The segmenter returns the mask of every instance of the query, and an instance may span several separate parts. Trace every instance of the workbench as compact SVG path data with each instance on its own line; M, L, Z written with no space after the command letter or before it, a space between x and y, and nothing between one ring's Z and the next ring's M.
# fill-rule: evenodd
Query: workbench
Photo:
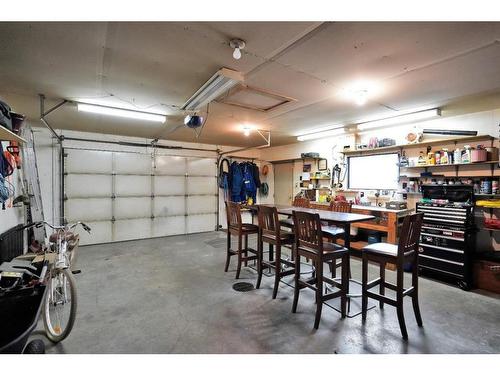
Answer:
M352 208L352 212L367 215L375 216L375 219L363 222L353 223L352 227L382 232L387 234L387 243L397 244L398 240L398 231L401 219L414 211L414 209L404 209L400 210L388 209L383 207L375 206L353 205ZM351 241L350 246L351 249L360 250L369 243L366 241ZM325 203L311 202L311 208L322 209L329 210L329 203ZM338 243L342 245L344 240L338 239ZM388 266L389 270L394 267Z

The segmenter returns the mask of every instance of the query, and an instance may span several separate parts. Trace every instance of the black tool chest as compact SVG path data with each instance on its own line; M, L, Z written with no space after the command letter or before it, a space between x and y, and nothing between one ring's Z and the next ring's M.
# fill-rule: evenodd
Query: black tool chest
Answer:
M472 271L474 247L474 219L472 199L473 191L472 186L466 185L431 185L422 187L423 197L427 202L417 202L417 212L425 213L421 231L419 254L419 266L420 270L438 278L442 277L449 281L453 281L461 288L467 290L472 286Z

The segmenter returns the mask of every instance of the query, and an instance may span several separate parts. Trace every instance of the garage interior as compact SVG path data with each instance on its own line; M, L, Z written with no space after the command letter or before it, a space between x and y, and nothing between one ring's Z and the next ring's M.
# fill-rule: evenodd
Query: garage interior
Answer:
M0 190L0 307L2 334L0 352L44 351L51 354L146 353L179 354L498 354L500 347L500 217L499 164L500 96L500 22L4 22L0 24L0 110L1 171ZM51 306L76 313L72 324L50 317ZM56 286L59 278L75 282L76 290ZM366 284L363 270L383 284ZM54 302L61 288L71 297ZM8 338L7 332L18 324L22 328Z

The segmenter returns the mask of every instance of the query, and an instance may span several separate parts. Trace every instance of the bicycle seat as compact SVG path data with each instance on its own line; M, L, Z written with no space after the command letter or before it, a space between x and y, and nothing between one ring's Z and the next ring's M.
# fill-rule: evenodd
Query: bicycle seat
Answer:
M72 232L69 232L64 235L65 242L73 242L79 237L78 234L76 234ZM49 242L54 243L56 243L58 239L58 234L56 233L52 233L49 237Z

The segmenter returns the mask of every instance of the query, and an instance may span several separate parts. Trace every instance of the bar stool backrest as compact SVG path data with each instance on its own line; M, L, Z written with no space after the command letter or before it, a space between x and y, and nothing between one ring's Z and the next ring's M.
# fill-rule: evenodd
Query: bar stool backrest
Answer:
M323 251L323 240L322 227L319 214L316 214L299 211L292 211L294 224L294 229L297 246L300 248L317 253L318 255L322 255Z
M240 205L239 204L234 202L226 201L226 206L227 222L228 230L229 228L240 229L242 226L242 222Z
M308 198L300 197L295 197L292 205L296 207L310 208L310 202Z
M276 207L258 206L258 220L259 228L263 236L269 235L274 236L279 240L280 232L280 224Z
M405 217L400 235L398 247L398 259L402 261L405 256L411 255L411 253L415 253L415 259L419 251L418 250L421 228L423 219L423 213L415 213L417 214L412 214Z
M329 210L331 211L338 212L351 213L352 211L352 202L342 201L331 201L330 204Z

